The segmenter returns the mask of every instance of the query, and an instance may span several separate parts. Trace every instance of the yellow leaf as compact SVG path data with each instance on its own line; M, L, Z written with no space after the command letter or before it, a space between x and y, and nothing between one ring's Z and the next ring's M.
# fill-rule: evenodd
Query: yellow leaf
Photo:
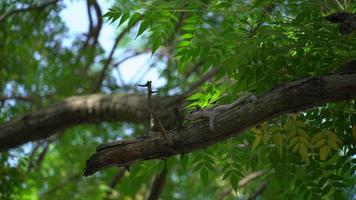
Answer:
M338 149L338 145L334 140L330 139L328 139L327 142L328 145L332 148L336 150Z
M323 139L319 141L314 145L314 148L319 148L325 144L325 139Z
M268 129L272 132L279 132L280 130L281 129L277 126L273 126Z
M258 145L260 143L263 136L264 135L258 134L260 135L256 135L256 137L254 141L252 146L252 150L254 150Z
M256 128L252 128L252 130L256 135L263 134L261 130Z
M315 142L319 141L324 138L324 134L323 134L320 132L316 134L312 137L312 143L317 143Z
M300 137L296 137L292 138L289 142L289 143L288 147L292 147L293 146L298 142L299 138Z
M304 161L308 163L309 163L308 149L306 145L302 144L301 144L299 149L299 153Z
M292 116L292 117L294 121L295 121L298 116L299 115L294 113L290 115Z
M310 138L308 134L302 129L299 129L297 130L298 134L299 135L309 140L310 140Z
M280 133L276 133L273 135L273 139L276 146L278 152L281 157L282 157L283 141L283 137Z
M297 151L298 149L299 151L300 143L297 143L294 147L292 151L293 153Z
M265 130L266 129L268 128L268 124L269 123L265 122L261 124L261 128Z
M321 147L319 152L320 154L320 159L322 160L326 160L326 159L328 156L330 152L330 147L326 145L325 145Z
M293 119L290 118L286 123L283 128L286 129L293 129L295 124Z
M336 141L334 142L342 143L338 136L331 131L329 131L328 130L327 135L330 139Z
M263 143L266 144L267 144L270 138L270 134L269 133L265 133L263 136Z
M294 129L288 132L288 139L294 138L297 134L296 129Z
M312 148L312 144L305 138L304 137L300 137L299 140L299 141L310 148Z
M295 123L298 127L303 128L307 127L306 126L304 122L305 121L296 120Z

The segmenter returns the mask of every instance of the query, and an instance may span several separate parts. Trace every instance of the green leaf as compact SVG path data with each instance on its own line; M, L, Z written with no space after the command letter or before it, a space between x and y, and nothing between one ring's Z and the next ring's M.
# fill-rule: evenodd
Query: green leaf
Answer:
M181 40L189 39L193 37L193 34L189 33L185 33L187 34L184 34L181 36L180 37Z
M128 23L128 27L129 27L133 26L142 15L140 14L142 13L135 12L130 18L129 22Z
M341 173L342 175L346 173L348 171L352 172L351 171L351 163L347 162L347 164L346 162L342 168Z
M208 184L209 176L209 171L204 167L203 167L200 172L200 177L203 184L206 185Z
M183 168L186 169L188 165L189 161L189 156L187 154L183 154L181 157L181 163Z
M344 178L340 176L335 174L332 174L328 176L329 179L339 181L344 181Z
M235 175L231 175L230 178L230 183L234 191L237 191L238 187L239 180L237 176Z
M332 185L336 187L345 188L349 187L349 185L343 182L335 181L337 182L333 182Z
M185 47L190 45L192 43L189 41L181 41L183 42L179 42L177 45L177 47Z
M120 20L118 27L124 23L130 16L130 12L126 11L124 12L123 13Z
M193 24L187 24L183 26L182 29L186 31L192 31L196 29L196 26Z
M255 135L255 139L252 146L252 150L254 150L258 145L261 141L263 137L263 135Z
M309 163L309 158L307 146L303 144L301 144L299 149L299 153L304 161L308 163Z
M274 143L276 146L278 152L281 158L282 158L282 153L284 144L283 142L283 138L281 134L281 133L278 132L273 134L273 139Z
M152 53L153 55L155 51L160 47L161 43L161 42L160 38L154 38L152 44L153 42L152 47Z
M200 99L205 96L203 93L198 93L200 92L196 93L187 98L187 100L196 100Z
M147 20L145 20L141 22L138 32L136 36L136 38L142 34L143 32L149 28L150 24Z
M320 154L320 159L322 160L326 160L326 159L328 156L330 152L330 147L326 145L325 145L321 147L319 152Z

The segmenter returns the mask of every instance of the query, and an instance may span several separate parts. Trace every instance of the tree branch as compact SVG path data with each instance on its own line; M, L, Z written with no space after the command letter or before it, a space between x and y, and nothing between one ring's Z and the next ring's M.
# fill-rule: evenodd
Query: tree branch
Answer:
M146 200L155 200L159 199L159 197L161 193L164 186L167 175L168 170L167 169L166 165L165 165L163 170L157 175L155 177L151 185L150 191L149 192L146 198Z
M255 199L263 193L266 188L268 184L267 182L262 182L257 189L247 200L253 200Z
M29 102L33 100L33 97L29 96L0 96L0 101L15 100L25 101Z
M174 145L168 145L160 134L152 134L150 138L140 138L113 143L110 145L99 146L96 152L88 159L84 175L87 176L92 174L107 167L114 166L124 166L129 165L140 160L144 160L168 157L178 154L191 152L197 149L201 149L241 133L248 128L256 125L278 115L293 112L300 111L329 102L333 102L356 98L356 74L333 74L324 76L308 78L293 82L277 88L269 92L255 100L241 105L232 107L223 112L217 113L214 122L214 126L216 131L212 132L209 128L209 122L203 119L180 129L171 129L168 133L169 137L173 139Z
M108 57L105 62L100 74L98 78L94 84L92 90L93 93L97 92L100 88L104 79L108 69L113 59L114 54L119 43L123 38L128 31L134 26L136 25L136 23L142 18L138 18L132 25L125 28L118 36L115 40L114 44L110 52Z
M75 125L86 123L96 123L104 121L127 122L142 123L147 121L149 112L147 105L147 98L145 95L133 94L114 94L112 95L99 94L87 95L70 97L47 108L33 112L4 123L0 125L0 152L27 142L46 138L57 132ZM169 124L175 121L175 114L173 105L171 112L169 107L176 101L177 97L163 97L153 96L154 105L158 105L156 109L160 119L164 119L163 124Z
M238 184L238 188L240 188L245 187L248 183L257 178L265 174L261 169L260 171L254 172L250 174L249 174L241 180L240 180Z
M124 174L126 170L125 168L121 168L121 170L120 168L118 172L117 170L117 172L113 177L109 185L107 186L109 186L111 190L106 193L104 200L109 200L111 193L112 195L112 190L113 190L124 175Z
M31 6L24 8L16 9L9 12L1 16L0 17L0 23L4 21L5 21L6 18L10 17L10 16L18 13L25 12L29 11L36 10L38 11L43 9L49 6L58 2L60 0L51 0L53 1L49 1L49 2L37 5Z

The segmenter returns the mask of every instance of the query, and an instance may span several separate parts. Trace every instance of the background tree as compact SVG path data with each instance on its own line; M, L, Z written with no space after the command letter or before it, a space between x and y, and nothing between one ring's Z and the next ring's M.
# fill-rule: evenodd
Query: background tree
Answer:
M47 1L22 1L2 0L0 4L0 85L1 89L0 136L0 198L6 199L237 199L353 199L355 194L355 157L356 123L355 108L356 86L355 45L356 4L351 1L330 0L326 1L269 1L265 0L243 1L202 0L198 1L115 1L110 11L103 11L96 0L88 0L82 12L87 11L89 24L87 33L78 36L73 44L65 45L66 27L59 14L65 5L61 0ZM159 69L166 82L149 101L145 89L136 86L147 82L139 76L127 84L113 73L124 61L148 53L154 61L149 67ZM98 40L105 21L114 22L119 28L112 48L107 53ZM149 120L152 116L159 125L158 130L144 136L150 129Z

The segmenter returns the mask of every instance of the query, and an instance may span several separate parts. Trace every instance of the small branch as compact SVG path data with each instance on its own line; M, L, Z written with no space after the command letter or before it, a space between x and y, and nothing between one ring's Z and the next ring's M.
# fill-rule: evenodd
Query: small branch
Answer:
M28 8L22 8L13 10L1 16L0 17L0 23L4 21L6 21L4 20L12 15L23 12L32 11L38 11L42 10L47 7L58 2L60 0L53 0L46 3L41 4L27 7Z
M256 193L254 193L246 200L254 200L264 192L267 187L268 183L266 182L262 182L255 192Z
M99 4L95 1L91 0L87 0L87 9L89 21L89 27L87 35L87 37L79 52L83 52L84 50L84 52L88 51L87 55L86 53L87 58L82 71L83 74L86 75L89 68L92 63L93 63L95 56L96 47L98 43L99 34L102 27L102 13ZM91 7L93 7L95 11L97 21L95 26L94 27L92 12ZM79 63L80 59L83 55L79 53L78 54L76 58L76 63ZM90 45L90 41L92 41L91 43Z
M40 154L39 155L35 165L34 166L35 168L39 168L41 164L44 159L46 154L47 154L49 147L49 146L51 143L52 142L48 141L44 144L44 146Z
M40 141L36 142L36 143L30 154L28 158L29 158L28 164L29 163L27 168L27 172L30 172L33 168L35 166L34 161L35 160L33 160L39 148L43 145L43 141Z
M153 67L155 63L158 59L154 61L145 69L145 71L138 77L139 76L134 77L134 81L132 82L141 82L142 80ZM139 73L139 72L140 71L136 72Z
M190 90L195 90L203 84L207 82L207 81L211 79L216 75L218 71L218 67L215 67L213 68L198 81L191 85Z
M261 169L261 171L258 171L250 174L243 178L243 179L239 181L238 186L240 188L244 187L251 181L265 174L264 173Z
M167 171L166 163L164 167L164 168L154 179L151 185L150 191L149 192L146 198L146 200L155 200L159 199L159 197L163 189L166 180L168 169Z
M29 96L0 96L0 101L16 100L24 101L29 102L33 101L33 97Z
M112 194L112 191L116 186L120 180L121 180L125 173L126 169L124 168L120 168L118 171L113 177L111 181L108 186L109 186L111 190L106 193L104 200L108 200L109 199L111 194Z
M0 125L0 152L9 148L17 146L26 142L44 139L52 135L57 131L61 131L74 125L89 123L96 123L104 121L127 122L140 123L147 122L149 111L147 105L147 99L146 95L134 94L113 94L109 95L103 94L95 94L91 95L72 96L54 104L44 109L40 109L28 114L16 118ZM172 102L176 102L177 96L165 97L154 96L153 100L154 104L163 108L157 108L157 113L165 126L176 121L174 108L166 105Z
M132 25L125 28L118 36L115 40L114 44L109 54L109 55L104 64L100 74L98 78L94 84L92 90L91 89L92 93L93 93L97 92L100 88L104 79L108 69L113 59L114 54L119 43L123 38L129 30L131 30L132 27L136 25L136 23L142 18L138 18Z
M189 90L185 92L182 96L187 97L193 94L201 85L205 83L211 79L217 74L218 70L218 69L219 68L215 67L213 68L199 80L197 81L191 85Z
M28 172L32 170L34 170L38 169L41 165L41 164L44 159L46 154L47 154L49 147L49 145L58 139L62 134L62 132L57 132L56 134L51 137L37 144L37 145L34 149L32 155L31 153L31 158L33 158L36 153L38 148L41 146L42 146L42 149L37 158L35 163L32 159L31 159L29 163L28 170Z
M121 73L120 69L120 65L124 62L130 59L143 54L147 52L146 51L140 52L136 51L134 52L130 55L127 56L114 64L114 67L116 67L118 74L119 79L121 83L121 87L125 87L126 85Z
M90 33L93 26L93 22L91 10L90 5L91 5L90 1L92 0L87 0L87 10L89 22L89 33Z
M126 56L128 57L123 58L119 61L114 64L115 67L119 67L122 63L132 58L140 55L146 53L146 51L140 52L136 51L134 52L130 55Z

